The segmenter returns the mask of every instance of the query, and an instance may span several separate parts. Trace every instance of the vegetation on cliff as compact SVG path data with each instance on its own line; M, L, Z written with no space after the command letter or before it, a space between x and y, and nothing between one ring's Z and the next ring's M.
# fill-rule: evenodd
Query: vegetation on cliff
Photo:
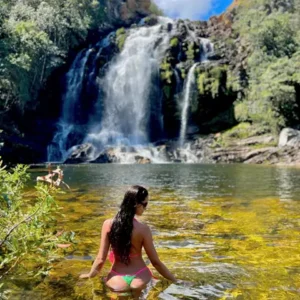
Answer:
M197 86L192 94L190 124L196 128L193 132L208 133L221 131L243 122L264 128L264 132L278 132L283 126L298 126L300 113L300 78L299 74L300 60L300 22L298 16L300 12L300 0L291 0L283 2L278 0L242 0L236 1L226 14L220 17L214 17L207 22L191 22L180 20L168 28L172 32L177 31L170 39L169 48L160 65L160 83L163 99L163 109L165 128L170 128L166 138L178 137L183 89L190 67L201 59L201 51L210 52L207 58L210 62L197 66L195 74ZM4 129L3 135L12 130L22 111L35 108L41 90L53 72L65 63L72 50L76 52L87 40L89 30L108 25L110 16L115 13L118 4L124 8L123 15L116 12L114 19L119 18L118 29L116 33L116 49L122 50L128 34L127 28L132 23L130 18L123 25L122 20L126 11L130 11L130 15L134 14L135 3L129 1L69 0L47 0L43 1L29 0L20 1L0 0L0 130ZM153 3L147 2L144 10L158 15L162 13ZM213 40L215 53L209 45L199 47L200 37ZM157 19L151 15L145 22L145 26L156 25ZM60 99L58 93L43 102L49 103L55 99ZM14 138L9 140L13 147L19 142ZM12 135L20 137L23 133L16 130ZM54 131L50 123L49 136ZM50 140L47 135L43 147ZM146 14L140 12L139 17ZM225 114L229 116L224 119Z
M248 76L247 87L243 90L244 96L236 105L236 116L239 121L247 121L258 123L274 132L285 126L294 126L299 123L300 113L300 78L299 74L300 62L300 21L299 17L300 11L300 0L281 2L283 1L250 0L252 1L240 1L235 9L235 15L233 25L234 30L240 38L239 46L249 50L250 54L246 60L247 64L246 71Z
M99 4L98 0L87 0L83 1L73 0L61 1L63 0L52 0L38 1L28 0L24 1L0 0L0 108L1 112L5 111L10 109L12 105L17 103L17 107L24 107L25 104L31 101L30 106L34 106L38 94L40 90L53 70L65 62L68 51L83 42L87 36L88 29L98 26L104 18L105 14L105 8Z

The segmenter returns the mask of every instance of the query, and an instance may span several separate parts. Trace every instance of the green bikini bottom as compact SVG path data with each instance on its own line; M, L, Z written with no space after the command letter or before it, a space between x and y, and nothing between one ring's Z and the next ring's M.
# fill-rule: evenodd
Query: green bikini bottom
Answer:
M135 273L136 274L131 275L127 274L121 274L113 270L111 270L111 272L122 277L122 279L126 282L128 286L130 286L132 282L137 276L139 274L147 270L152 274L149 268L147 267L145 267L143 268Z
M125 275L123 277L122 275L122 279L129 285L127 286L130 286L132 282L136 277L136 275Z

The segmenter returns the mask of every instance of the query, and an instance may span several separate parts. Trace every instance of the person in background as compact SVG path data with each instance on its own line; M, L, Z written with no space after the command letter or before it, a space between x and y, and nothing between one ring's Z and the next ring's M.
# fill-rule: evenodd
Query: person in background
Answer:
M37 176L36 181L39 182L39 181L48 183L52 186L54 186L58 187L62 184L68 188L69 189L70 189L69 185L68 185L63 181L63 177L64 177L63 171L59 166L54 170L52 172L51 168L51 164L49 164L48 167L48 175L42 176ZM56 179L55 177L56 175Z

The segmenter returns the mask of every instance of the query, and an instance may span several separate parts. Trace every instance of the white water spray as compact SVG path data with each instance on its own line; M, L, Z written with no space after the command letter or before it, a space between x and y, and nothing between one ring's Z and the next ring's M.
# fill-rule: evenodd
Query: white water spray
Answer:
M183 146L185 139L187 126L188 120L188 111L190 103L190 97L192 89L192 87L195 82L195 76L194 72L196 67L197 67L198 63L195 63L190 69L187 78L184 88L184 99L182 113L181 118L181 122L180 141L180 146Z
M194 72L196 67L199 63L195 63L190 69L188 73L187 79L184 85L184 88L183 93L184 97L181 118L180 143L180 147L183 147L185 141L187 128L188 124L188 119L190 102L191 94L195 80L195 76ZM210 41L209 39L201 38L201 52L200 63L205 63L209 61L208 56L209 54L213 54L214 52L214 46ZM194 40L194 36L192 36L193 38Z
M152 27L143 27L129 30L123 50L116 58L110 66L106 75L101 84L105 95L103 100L104 116L100 124L93 129L87 137L85 142L90 142L101 147L109 145L129 145L146 144L148 141L148 131L149 114L151 102L149 99L153 85L153 80L159 76L159 66L169 46L169 42L171 34L168 29L168 23L173 22L169 19L161 18L159 20L160 24ZM162 111L157 111L157 115L161 115ZM156 108L162 107L158 102Z
M201 55L201 63L204 63L209 61L208 56L214 54L214 45L209 39L201 38L201 44L202 48Z
M91 48L87 50L83 50L78 54L66 76L67 87L65 95L63 98L63 104L62 115L57 125L58 129L53 139L52 144L48 146L48 161L62 161L66 158L67 152L67 139L73 128L76 120L76 107L80 98L85 69L88 59L92 51Z

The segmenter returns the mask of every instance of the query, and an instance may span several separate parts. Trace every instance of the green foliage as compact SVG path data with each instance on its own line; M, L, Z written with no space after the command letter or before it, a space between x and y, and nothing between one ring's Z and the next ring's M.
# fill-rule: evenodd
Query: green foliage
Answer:
M168 82L166 83L170 84L172 83L172 79L173 73L171 64L168 62L168 58L164 58L164 59L161 65L160 64L161 78L162 80Z
M223 134L223 138L234 138L241 139L248 138L254 136L258 134L262 134L261 130L256 126L250 125L252 124L245 122L243 122L239 124L228 130Z
M197 83L199 94L202 95L208 94L215 98L219 95L221 87L221 84L224 80L226 84L227 74L227 67L225 66L217 66L207 70L200 69L200 71L198 68L198 74ZM227 87L228 90L232 87L228 86Z
M10 276L12 272L25 273L34 277L47 275L50 268L49 264L53 259L58 257L58 243L69 241L71 237L66 234L55 235L55 227L56 223L55 218L59 209L55 202L53 195L57 191L53 188L43 185L37 185L35 194L27 195L24 189L29 176L26 166L18 166L8 172L0 162L0 225L1 229L0 234L0 280L2 281L6 276ZM22 270L22 266L27 267ZM26 264L30 261L30 265Z
M236 105L236 118L242 121L248 120L268 127L272 132L278 132L283 126L293 126L299 122L299 105L296 90L300 83L299 69L300 47L300 23L299 19L300 7L297 1L288 3L275 1L271 2L264 0L251 0L239 7L236 19L234 23L234 28L240 35L242 39L242 43L251 47L251 54L248 60L248 64L249 86L244 92L246 96L243 102Z
M171 93L171 87L169 85L165 85L163 88L163 91L167 99L170 99Z
M179 42L178 38L177 37L173 37L170 41L170 45L172 48L176 48L178 46Z
M187 59L190 60L194 61L195 57L195 54L194 43L189 43L187 48L186 51Z
M257 136L268 134L270 137L269 126L263 126L260 124L252 124L248 122L242 122L228 130L225 131L217 137L212 147L213 148L220 147L224 147L237 146L237 141L241 139L245 139ZM275 140L267 143L256 143L250 147L254 148L252 149L257 149L274 146L277 146L278 142L274 139Z
M127 34L125 28L121 27L123 28L118 29L116 32L116 39L118 47L120 51L123 49L127 36Z
M153 0L151 2L151 4L149 10L152 14L159 16L163 16L164 14L162 10L153 2Z
M35 103L38 93L45 83L47 79L54 69L63 64L69 49L75 47L86 38L89 29L98 27L105 18L105 7L97 0L52 0L38 1L26 0L22 1L4 0L0 0L0 96L0 111L9 110L12 104L17 102L22 109L31 100L31 106Z

